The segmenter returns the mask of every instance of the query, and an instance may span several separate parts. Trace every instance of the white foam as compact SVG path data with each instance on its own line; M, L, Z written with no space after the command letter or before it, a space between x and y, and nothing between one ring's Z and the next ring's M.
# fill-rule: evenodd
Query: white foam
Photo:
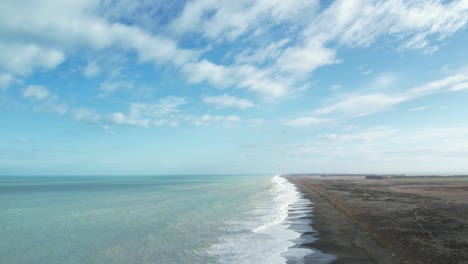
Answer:
M300 237L304 228L298 228L302 230L295 230L290 227L292 223L288 219L288 213L295 211L301 215L310 215L312 210L311 206L311 202L303 198L294 185L279 175L272 177L271 187L254 199L255 208L250 215L243 221L231 223L231 230L238 230L231 234L220 239L219 243L214 244L207 252L212 256L217 257L217 261L221 263L261 263L284 264L287 260L295 262L304 259L304 256L314 253L314 251L304 248L293 248Z
M275 184L270 190L271 193L274 198L270 207L266 209L272 213L269 214L267 213L264 218L265 219L265 223L255 227L252 231L256 233L265 233L269 229L281 224L287 218L288 214L288 209L290 205L297 201L298 197L294 187L290 184L283 178L277 175L272 179Z

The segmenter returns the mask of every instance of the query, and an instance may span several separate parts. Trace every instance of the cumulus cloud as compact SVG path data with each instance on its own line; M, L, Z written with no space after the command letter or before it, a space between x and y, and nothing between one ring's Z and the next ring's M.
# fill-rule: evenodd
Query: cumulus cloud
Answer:
M250 120L244 121L239 116L233 115L213 115L207 114L199 116L194 115L182 114L166 116L152 117L145 117L132 115L128 115L121 113L112 113L110 117L111 123L121 125L128 125L146 127L155 126L159 127L163 126L176 127L182 125L202 126L217 127L230 127L236 124L244 122L250 123Z
M181 107L187 102L184 98L169 96L152 103L131 103L127 111L121 111L109 113L100 113L94 109L90 108L77 108L72 111L72 116L75 120L92 123L102 126L117 125L122 125L142 127L176 127L182 125L198 126L217 127L231 127L240 124L245 124L254 126L262 123L262 119L243 119L236 115L216 115L206 114L196 115L184 112Z
M102 119L103 118L101 114L97 113L98 112L94 109L88 108L78 108L74 110L73 111L73 118L76 120L81 121L96 122L100 122Z
M157 123L162 117L167 118L167 116L180 112L179 107L186 103L185 99L177 97L170 96L162 99L157 102L153 104L137 103L132 103L127 113L115 112L110 115L110 122L121 125L132 125L144 127L148 127L152 125Z
M421 49L434 50L437 44L455 32L465 27L468 21L468 7L464 1L455 1L446 3L436 0L426 2L393 0L389 1L376 1L366 2L337 0L323 9L319 8L320 1L288 1L288 3L273 1L236 1L236 3L222 1L196 0L188 3L179 17L171 22L171 26L180 33L199 33L210 39L222 39L229 42L236 40L240 35L249 34L253 37L262 30L268 31L268 25L295 20L298 26L297 33L302 37L297 41L286 39L255 49L251 48L237 57L235 65L220 65L210 61L203 61L196 63L185 69L190 81L197 82L205 81L215 86L226 87L238 83L252 91L275 97L280 97L305 76L318 68L340 62L336 52L341 46L350 47L367 47L381 39L389 39L397 43L398 49ZM254 68L253 64L259 65L272 58L263 68ZM245 68L249 69L249 74L238 74ZM271 84L277 84L275 89L264 89ZM297 23L296 18L301 18L304 23ZM287 76L288 78L274 79L278 76ZM368 69L364 74L370 74ZM389 80L381 79L383 83ZM227 21L224 17L232 18Z
M207 82L218 88L226 88L230 86L236 86L241 88L245 88L253 92L269 97L279 97L285 95L288 90L288 82L285 80L272 78L270 71L260 69L254 66L245 64L228 67L216 64L206 60L199 61L201 62L187 64L183 67L183 71L189 76L189 82L194 83Z
M48 112L55 113L63 115L68 111L68 107L66 103L60 101L58 97L50 92L46 87L38 85L28 85L22 92L21 94L23 98L29 99L33 101L32 110L39 112Z
M294 119L293 119L286 122L284 123L289 126L298 127L313 126L326 124L331 122L331 120L322 118L314 117L302 117Z
M221 125L228 126L233 123L239 123L242 121L240 117L235 115L212 115L206 114L198 117L196 116L188 116L184 117L188 122L194 125L199 126L210 126Z
M227 108L232 107L236 108L245 109L254 107L254 105L250 100L238 98L227 94L222 94L224 95L216 96L207 96L203 97L203 101L204 103L214 105L219 108Z
M366 47L376 44L393 46L398 50L434 50L448 37L466 27L468 20L468 6L465 0L445 1L406 1L398 0L361 2L357 1L338 0L325 5L322 1L284 0L229 1L196 0L183 3L178 13L177 5L158 27L165 30L150 30L141 23L133 23L136 15L124 7L142 12L135 3L120 4L110 12L103 11L103 6L108 8L111 2L86 0L69 3L56 0L30 1L3 1L0 13L0 71L0 89L8 88L14 78L26 78L38 70L46 71L64 65L64 61L83 51L91 54L104 51L112 51L135 57L138 63L148 63L181 71L189 84L206 83L216 88L225 89L239 88L267 98L282 98L301 88L315 70L328 65L341 63L340 50L345 48ZM343 96L316 110L310 115L291 121L289 125L318 125L323 115L337 115L362 116L380 112L402 102L441 91L460 91L468 88L466 75L462 74L449 79L414 88L407 92L388 94L381 91ZM145 126L151 125L154 120L148 117L138 118L132 112L154 112L154 106L132 104L127 112L116 112L111 119L118 123L129 123ZM253 103L247 99L232 98L226 95L222 98L205 98L204 102L221 107L251 108ZM110 78L100 84L100 92L108 93L133 87L132 81ZM85 77L96 77L106 69L94 57L81 71ZM392 86L394 79L382 77L378 86ZM188 44L186 40L195 36L197 40ZM66 107L55 107L63 111ZM226 56L212 56L221 53Z
M68 110L68 105L65 103L59 101L57 97L53 97L46 100L41 103L33 107L33 110L39 112L45 112L54 113L62 115L66 114Z
M291 47L287 49L281 56L278 60L277 66L280 70L295 74L304 74L309 73L322 66L332 64L337 62L335 58L335 50L327 48L323 42L319 40L310 40L305 46Z
M37 85L28 85L22 92L22 96L25 98L37 100L43 100L49 97L49 91L45 87Z
M16 81L16 79L12 74L6 73L1 73L0 71L0 90L2 90L7 89L10 85Z
M65 51L70 52L76 49L85 47L94 50L100 50L114 46L122 50L135 52L141 62L147 62L159 64L168 62L180 65L186 62L195 55L191 51L178 48L176 42L170 39L147 32L139 28L118 23L110 23L99 17L97 13L99 6L98 2L90 1L81 1L74 3L64 3L60 1L51 0L46 2L26 1L28 2L7 1L2 4L0 29L3 35L8 36L9 42L1 42L0 47L3 51L0 57L0 66L13 74L28 75L36 68L54 68L65 60ZM97 71L92 67L85 70L85 74L92 75Z
M179 97L172 96L168 96L160 100L157 104L153 105L150 107L151 111L152 112L156 115L165 115L180 112L179 108L183 105L187 103L186 99Z
M229 74L230 69L222 65L219 65L206 60L203 60L197 63L193 63L184 65L183 70L189 77L189 82L193 83L197 83L201 82L206 81L216 86L221 88L229 86L234 84L235 80L230 72Z
M114 92L120 90L132 89L134 86L133 82L129 81L113 80L107 80L103 82L102 82L99 87L100 90L105 93L109 93Z
M2 51L0 54L0 68L8 72L19 75L28 75L32 73L34 69L39 68L50 69L55 67L63 62L65 58L64 53L58 50L39 46L35 44L13 43L0 42L0 50Z
M151 119L143 116L135 115L134 113L126 114L119 112L115 112L110 115L110 121L113 123L120 125L132 125L144 127L148 127L150 124Z
M84 77L85 76L89 78L98 76L101 72L101 68L99 66L96 61L90 61L83 70Z
M394 88L391 86L393 86L397 83L400 78L398 74L394 73L382 73L384 74L380 74L374 78L368 86L369 89L380 90L384 90L387 88Z
M5 40L0 43L0 68L8 73L24 76L31 74L37 69L52 69L62 64L68 54L84 48L95 51L100 51L112 48L136 55L140 63L169 64L183 71L190 83L206 82L218 88L239 87L267 97L282 97L296 86L309 74L318 68L340 62L338 51L341 46L352 47L366 47L383 38L391 38L402 49L429 49L466 26L468 9L466 1L403 1L399 0L366 2L338 0L324 7L320 1L305 1L301 0L285 1L276 0L230 1L194 0L185 3L180 13L174 18L168 18L165 25L174 30L169 34L168 30L150 31L140 23L120 23L118 18L123 17L128 21L138 20L135 9L144 12L133 3L119 3L107 13L102 8L109 9L109 2L85 1L66 3L54 0L44 2L30 1L23 2L9 1L2 3L0 31ZM216 40L211 46L215 49L230 47L218 44L225 42L232 45L241 35L251 45L246 53L239 55L234 62L209 60L200 49L181 48L177 43L193 33L210 40ZM82 72L87 77L97 76L101 70L95 62L90 62ZM275 30L280 25L288 25L288 31Z

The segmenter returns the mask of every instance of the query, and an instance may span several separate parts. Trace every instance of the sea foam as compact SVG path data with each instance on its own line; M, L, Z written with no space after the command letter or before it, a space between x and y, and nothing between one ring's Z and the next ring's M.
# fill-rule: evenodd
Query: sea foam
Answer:
M317 263L330 263L334 258L328 258L320 252L302 246L302 244L312 242L315 238L314 231L310 225L310 217L312 213L312 203L299 192L296 187L280 175L276 175L272 179L268 188L254 197L251 202L253 206L252 210L243 220L227 223L226 228L230 230L229 234L222 238L208 250L209 254L218 258L216 262L227 263L270 263L274 264L295 263L304 263L306 256L317 255Z

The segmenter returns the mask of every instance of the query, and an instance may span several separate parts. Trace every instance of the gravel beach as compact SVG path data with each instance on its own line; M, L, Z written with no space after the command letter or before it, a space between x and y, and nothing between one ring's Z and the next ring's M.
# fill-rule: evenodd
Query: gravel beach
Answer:
M430 263L445 264L468 263L468 184L467 180L428 178L368 180L363 177L353 176L322 177L317 176L286 176L293 183L314 203L313 227L319 232L319 239L309 246L318 249L325 253L335 254L338 258L334 263L397 263L426 264Z

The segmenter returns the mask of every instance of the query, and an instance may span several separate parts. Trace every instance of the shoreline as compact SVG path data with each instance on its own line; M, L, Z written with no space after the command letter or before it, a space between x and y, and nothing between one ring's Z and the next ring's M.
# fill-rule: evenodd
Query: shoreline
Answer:
M313 242L304 244L302 246L318 250L325 254L330 254L336 256L336 260L332 261L333 264L370 264L377 263L390 264L397 263L393 259L390 253L381 248L364 230L360 229L357 223L351 219L326 198L320 190L309 184L302 178L283 175L290 182L313 203L313 215L308 218L313 228L317 231L318 235L317 239ZM313 254L305 258L305 263L314 263Z
M333 176L322 177L318 176L284 176L309 198L314 204L314 214L310 220L312 225L319 234L317 241L309 244L309 246L337 256L335 263L369 263L388 264L393 263L436 264L468 263L468 182L466 178L395 178L391 179L383 177Z

